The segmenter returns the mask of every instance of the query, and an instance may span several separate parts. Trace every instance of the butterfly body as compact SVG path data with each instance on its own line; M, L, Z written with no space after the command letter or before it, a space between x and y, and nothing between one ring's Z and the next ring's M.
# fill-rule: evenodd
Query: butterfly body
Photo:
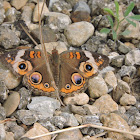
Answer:
M107 66L109 61L108 57L107 56L92 52L88 51L67 51L63 52L59 55L58 52L55 48L53 51L52 49L52 54L48 53L47 52L48 61L52 75L59 92L62 96L69 95L70 95L76 92L81 92L81 91L86 89L88 79L96 75L97 75L98 71ZM7 52L0 56L0 60L17 76L23 76L23 82L25 86L32 90L35 94L40 95L53 95L55 91L55 89L52 84L52 78L46 65L46 59L42 51L41 50L29 49L18 49L20 50L16 50L8 52Z

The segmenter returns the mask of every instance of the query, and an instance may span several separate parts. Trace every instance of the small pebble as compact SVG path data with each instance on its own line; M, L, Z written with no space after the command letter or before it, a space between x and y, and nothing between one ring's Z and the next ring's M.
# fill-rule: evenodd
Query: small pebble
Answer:
M36 123L32 126L34 127L32 128L28 131L27 131L25 135L21 136L24 138L25 136L27 139L28 140L29 137L29 140L30 140L30 137L34 137L40 135L45 134L49 132L48 130L38 123ZM51 140L51 135L47 135L49 136L46 136L38 138L38 140Z
M89 90L90 97L93 98L97 98L105 94L107 94L108 90L108 88L103 78L99 75L95 77L94 76L91 80L90 78L88 85L89 84L88 90Z
M131 105L137 104L136 103L136 98L133 96L129 94L126 93L124 94L123 95L120 99L120 104L124 106Z
M27 2L29 0L11 0L11 5L13 6L18 10L22 8Z
M73 140L71 139L76 140L81 140L83 137L83 135L82 135L80 130L79 129L75 129L75 130L68 131L60 133L58 135L55 140Z
M89 101L89 96L85 93L79 93L81 94L76 94L72 97L65 97L63 101L66 105L70 104L77 105L83 105L88 103Z

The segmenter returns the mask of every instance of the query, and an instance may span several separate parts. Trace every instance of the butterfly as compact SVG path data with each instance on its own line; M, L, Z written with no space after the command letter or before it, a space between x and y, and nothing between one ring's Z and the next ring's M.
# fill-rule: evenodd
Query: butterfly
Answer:
M88 79L89 79L98 74L99 70L100 70L107 66L109 62L109 58L107 56L93 52L88 51L84 50L75 50L65 51L59 54L57 49L53 49L51 54L47 52L48 61L52 75L59 93L61 96L70 95L84 91L87 87ZM23 76L23 84L34 93L37 95L46 95L50 96L54 94L55 93L55 89L52 84L52 79L47 66L46 65L46 59L41 50L37 49L17 49L15 50L6 52L0 56L0 61L12 71L15 76L20 77L18 76Z

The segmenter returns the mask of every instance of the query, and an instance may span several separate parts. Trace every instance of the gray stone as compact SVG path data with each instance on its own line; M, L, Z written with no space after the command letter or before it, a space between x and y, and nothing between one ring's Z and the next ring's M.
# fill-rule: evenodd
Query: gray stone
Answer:
M5 16L5 10L2 8L0 8L0 24L2 24L4 20Z
M38 114L39 119L44 119L48 117L52 117L55 111L55 110L60 108L60 104L58 100L48 97L44 96L40 96L42 97L34 97L33 96L32 101L31 103L27 105L27 107L29 110L36 111Z
M1 80L0 83L0 102L3 103L5 99L6 100L7 99L9 91L8 90L3 80Z
M104 6L105 8L105 1L103 0L91 0L87 3L90 5L91 9L91 14L94 15L99 15L101 12L101 10Z
M90 22L95 26L93 27L97 28L102 17L102 15L100 15L95 17L94 17L92 21Z
M125 59L125 65L129 65L127 66L134 65L140 65L140 50L138 49L133 49L133 50L126 54Z
M134 77L134 76L136 73L136 68L133 66L127 66L123 65L119 71L118 70L118 74L122 77L125 76Z
M26 25L30 23L31 23L32 13L32 8L29 6L24 6L23 9L21 17L22 20L25 21Z
M49 119L42 119L44 120L39 120L39 123L43 126L48 129L49 132L56 131L56 129L54 125L49 121L47 120Z
M85 11L89 13L90 15L90 9L86 2L82 1L80 1L76 3L73 8L73 11Z
M112 59L120 55L116 52L110 52L110 54L108 56L110 60L111 63Z
M18 11L13 7L11 8L9 8L6 13L5 16L6 16L5 21L10 22L15 22L18 17L20 16L20 12Z
M78 123L76 119L73 114L71 114L63 112L63 113L60 114L60 116L62 116L66 119L66 123L64 125L65 127L72 126L78 126Z
M9 132L13 132L14 134L14 139L17 140L18 139L25 134L25 132L24 128L16 124L18 123L10 121L8 122L6 122L5 126L5 130Z
M118 49L121 53L126 54L134 48L130 48L132 47L127 46L121 42L119 40L118 45Z
M104 16L102 16L101 20L99 22L98 28L101 29L102 28L106 28L110 27L110 23L106 15Z
M44 43L55 42L56 42L58 38L57 37L53 30L50 29L50 28L43 26L42 29L42 36ZM31 33L34 38L39 41L40 41L40 28L38 28L33 30L32 29Z
M100 121L99 116L95 115L87 115L89 116L84 116L83 119L83 124L92 124L102 126L102 123ZM97 134L101 133L105 130L99 129L98 129L91 127L85 127L87 128L82 128L81 130L82 134L86 135L93 136Z
M69 15L70 15L70 13L72 10L72 6L68 3L62 0L63 1L57 1L54 3L53 4L51 8L53 12L57 12L62 13Z
M96 52L104 55L108 55L111 50L110 49L107 45L108 44L100 44L98 47L98 51Z
M61 31L66 28L67 28L67 27L71 22L71 20L68 15L67 15L60 13L54 12L50 12L45 15L46 17L46 22L49 27L53 30L57 31Z
M55 125L53 126L59 127L57 128L62 129L64 126L66 122L66 121L65 117L61 116L53 116L55 117L51 118L51 123Z
M85 50L96 52L98 49L100 44L105 43L105 39L104 39L101 37L97 36L93 36L93 37L89 39L86 43L81 46L82 49L87 49Z
M6 134L4 126L4 124L0 124L0 140L5 140L6 138Z
M108 38L107 44L112 51L117 51L118 46L117 45L113 40L109 39Z
M118 79L118 84L115 90L114 92L113 90L113 98L116 102L120 102L119 101L123 94L127 93L131 93L129 92L131 91L129 86L128 83L127 83L123 81Z
M37 120L37 118L35 114L33 114L35 113L29 110L18 110L16 114L18 118L22 123L26 125L30 125L34 124Z
M92 115L100 113L97 107L92 105L87 104L83 106L84 110L85 111L87 115Z
M126 114L128 117L129 119L131 116L135 116L135 114L139 113L139 111L136 107L132 106L133 107L129 107L131 108L127 110L126 113Z
M79 1L83 1L87 3L87 0L66 0L66 2L71 4L72 6L72 7Z
M20 102L18 108L19 109L25 109L29 103L31 99L31 92L25 88L24 87L22 88L18 91L20 95Z
M0 105L0 120L4 120L6 117L6 113L4 107L1 106L1 103Z
M20 83L21 81L21 77L18 78L14 75L13 74L10 70L3 65L2 64L0 61L0 81L3 81L5 85L7 88L8 89L13 89L17 87Z
M84 21L80 21L82 22L77 22L70 25L66 27L64 33L66 37L69 44L70 45L78 47L85 43L89 38L90 37L93 35L94 31L94 27L91 23Z
M111 60L111 63L113 66L120 67L124 64L124 60L125 56L124 55L120 55L115 57Z
M70 105L71 112L75 114L84 115L86 115L86 111L81 107L83 106L80 106Z
M18 46L20 42L20 40L13 31L9 29L6 27L0 27L0 35L1 33L0 40L0 45L2 45L5 49L9 49L15 47L13 46Z
M140 113L136 113L134 117L135 121L134 119L134 124L139 127L140 127Z

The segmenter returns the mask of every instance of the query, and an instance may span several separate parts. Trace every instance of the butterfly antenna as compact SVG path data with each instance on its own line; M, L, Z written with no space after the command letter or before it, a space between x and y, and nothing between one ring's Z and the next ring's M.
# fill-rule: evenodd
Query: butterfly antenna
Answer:
M61 104L61 105L65 106L64 105L61 99L60 98L57 86L56 86L53 76L53 74L52 74L50 66L47 52L45 46L42 34L41 20L41 16L43 11L45 0L43 1L43 5L40 13L39 4L39 0L38 1L38 16L39 22L40 36L40 40L42 47L42 51L44 56L45 62L47 68L52 82L51 81L51 85L54 87L56 94L56 95Z

